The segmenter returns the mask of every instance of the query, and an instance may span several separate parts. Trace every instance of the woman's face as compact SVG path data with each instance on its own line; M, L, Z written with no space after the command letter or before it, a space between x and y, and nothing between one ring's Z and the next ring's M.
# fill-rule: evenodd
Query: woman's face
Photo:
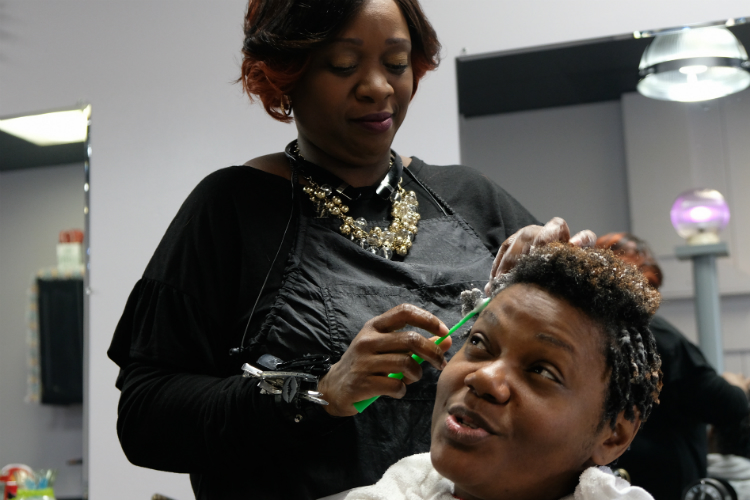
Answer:
M609 426L600 427L608 381L600 328L578 309L535 286L518 283L499 293L479 316L464 346L447 365L440 377L433 415L431 457L436 470L456 483L456 495L466 500L473 498L558 499L572 492L582 470L593 464L592 455L594 448Z
M330 43L314 52L308 69L291 95L293 110L301 146L318 149L313 154L322 154L353 166L368 166L388 159L391 143L406 114L413 90L413 77L411 65L411 41L406 20L394 0L368 0L347 27Z

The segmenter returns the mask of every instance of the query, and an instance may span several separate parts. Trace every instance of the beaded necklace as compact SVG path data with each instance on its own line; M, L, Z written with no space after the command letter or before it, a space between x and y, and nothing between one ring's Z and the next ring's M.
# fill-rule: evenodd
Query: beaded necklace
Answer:
M330 215L338 217L344 222L339 228L340 232L369 252L387 259L391 259L394 251L401 256L405 256L411 247L418 229L417 224L421 217L417 211L418 202L414 191L405 191L402 186L403 176L399 179L397 188L389 196L392 205L391 212L393 219L386 230L376 226L366 232L368 222L362 217L355 219L348 215L349 207L343 203L341 197L333 194L333 189L327 184L318 185L303 169L300 174L308 183L303 189L315 207L318 217L326 217ZM298 147L295 143L291 149L292 154L302 160L301 165L306 161L300 152ZM389 168L393 168L394 160L392 155Z

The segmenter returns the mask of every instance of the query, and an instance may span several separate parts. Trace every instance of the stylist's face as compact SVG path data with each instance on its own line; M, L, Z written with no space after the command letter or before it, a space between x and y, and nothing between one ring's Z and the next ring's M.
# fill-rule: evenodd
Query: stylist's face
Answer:
M381 162L388 157L391 143L406 114L413 90L413 75L411 65L411 41L406 20L394 0L368 0L347 27L329 44L316 51L312 56L309 68L291 95L294 115L301 142L311 144L325 154L350 165L361 166Z

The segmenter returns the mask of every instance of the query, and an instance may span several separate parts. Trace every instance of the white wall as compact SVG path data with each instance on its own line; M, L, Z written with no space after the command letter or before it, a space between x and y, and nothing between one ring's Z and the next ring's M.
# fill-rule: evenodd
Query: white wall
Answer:
M84 169L82 164L0 172L0 467L8 463L25 463L37 468L53 468L58 470L57 493L59 497L80 497L82 490L82 467L66 465L67 460L82 458L82 440L83 414L81 405L53 406L23 402L27 392L27 329L28 293L32 275L42 268L56 265L56 245L59 231L84 227L83 200Z
M82 98L92 103L91 280L90 397L89 468L91 498L148 498L155 490L179 499L191 498L186 477L143 470L129 465L120 450L114 430L118 393L113 385L117 370L104 354L128 294L181 201L200 178L212 170L278 149L294 136L293 128L271 122L257 106L247 106L237 87L229 84L237 75L244 0L163 0L116 2L109 0L6 0L2 3L0 59L0 115L68 105ZM745 0L713 1L579 0L510 2L503 0L425 0L425 7L444 43L444 66L425 80L394 148L405 154L415 154L433 163L453 163L459 160L454 58L464 47L471 53L531 46L749 14Z

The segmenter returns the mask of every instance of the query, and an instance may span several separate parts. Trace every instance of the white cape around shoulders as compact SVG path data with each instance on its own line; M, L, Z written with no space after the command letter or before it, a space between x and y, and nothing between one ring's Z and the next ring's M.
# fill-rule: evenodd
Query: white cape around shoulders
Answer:
M433 468L429 452L404 458L389 468L378 482L373 485L350 490L346 496L335 496L347 500L454 500L454 483L443 477ZM574 493L560 500L653 500L652 496L641 488L632 486L624 479L614 476L608 467L590 467L583 472Z
M344 499L348 500L455 500L452 494L454 485L451 481L443 477L433 468L429 453L424 453L403 458L389 468L378 482L373 485L352 489Z

